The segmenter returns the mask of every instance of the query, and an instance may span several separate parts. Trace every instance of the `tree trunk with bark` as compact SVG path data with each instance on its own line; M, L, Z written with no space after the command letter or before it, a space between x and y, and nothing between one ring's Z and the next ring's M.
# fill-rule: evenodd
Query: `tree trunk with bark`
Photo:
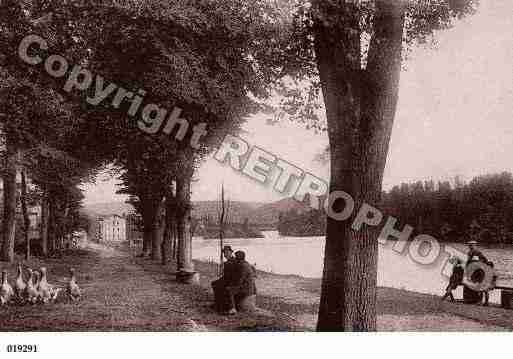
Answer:
M175 201L172 193L167 193L165 201L165 229L164 236L162 244L162 264L167 265L171 259L173 255L173 243L175 228Z
M397 101L404 20L404 9L401 1L376 1L374 24L374 33L370 42L366 68L362 70L361 47L360 14L353 2L332 5L332 1L318 0L313 3L313 10L317 17L314 26L316 56L326 110L331 161L330 191L344 191L350 194L355 202L355 209L350 219L341 222L328 217L327 226L323 277L317 331L376 331L377 263L378 251L377 228L364 225L357 233L350 227L362 203L377 205L380 198L383 174ZM341 199L334 206L334 211L341 211L345 204Z
M190 189L192 177L192 172L190 176L184 176L180 178L177 178L176 183L177 186L176 195L177 208L176 213L176 223L178 246L178 250L177 267L178 271L183 271L188 272L193 271L192 254L192 239L190 230L191 222L191 212Z
M172 259L176 264L178 261L178 237L177 232L178 234L177 223L177 219L176 206L175 208L174 219L174 223L172 235Z
M61 200L56 199L51 206L53 209L53 214L51 215L53 228L53 235L50 239L52 244L52 249L55 255L58 252L62 251L64 243L65 229L64 227L67 214L67 205ZM57 199L57 196L53 197Z
M27 201L27 188L25 171L23 169L21 172L21 204L22 212L24 223L24 237L26 248L25 259L28 261L31 255L29 234L30 226L30 221L28 212Z
M151 251L151 243L152 229L147 226L143 226L143 245L141 255L143 257L147 257L150 255Z
M2 260L9 262L14 261L14 248L15 242L16 220L17 194L16 182L17 170L17 163L19 151L16 145L7 133L5 143L6 149L5 156L3 180L4 203L3 216L3 231L2 256Z
M48 237L49 215L49 208L48 195L46 191L43 191L43 196L41 202L41 225L40 229L41 243L41 249L42 253L41 253L44 257L48 257Z
M163 239L165 228L164 202L161 200L157 209L155 219L155 223L153 227L152 240L152 246L151 257L153 260L162 261L162 249Z
M60 236L59 247L61 251L67 248L71 241L71 234L68 225L71 219L69 218L71 210L69 201L64 201L62 205L60 213L62 213L62 217L60 229Z
M142 251L141 256L146 257L152 256L154 248L154 242L158 233L158 216L160 208L161 208L162 198L152 197L143 198L145 197L141 198L142 205L141 209L141 214L143 222L143 247ZM158 251L160 253L160 245Z
M48 200L48 232L47 230L48 236L48 253L53 254L57 249L58 223L57 204L55 198L52 193L49 193Z

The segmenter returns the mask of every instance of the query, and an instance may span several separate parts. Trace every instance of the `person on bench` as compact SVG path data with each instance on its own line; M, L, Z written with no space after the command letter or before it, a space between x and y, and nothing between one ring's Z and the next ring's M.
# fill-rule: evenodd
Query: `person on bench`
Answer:
M465 298L465 292L467 292L469 300L468 303L475 304L480 304L484 293L484 305L487 306L489 299L489 291L493 289L496 285L497 276L493 267L493 263L487 259L481 251L476 248L478 243L474 240L470 240L467 244L469 248L467 255L468 257L465 270L467 270L469 265L472 263L479 262L485 265L490 267L493 272L493 276L489 287L478 291L474 289L468 287L468 284L464 289L464 300ZM475 283L482 283L485 279L485 272L481 269L472 272L472 276L470 280ZM473 295L472 292L476 292Z
M231 246L227 245L223 247L223 256L225 257L226 261L223 266L223 273L222 277L212 282L211 285L214 293L215 301L215 307L216 311L229 314L234 314L235 312L232 308L230 301L230 297L226 287L232 286L234 284L235 274L237 264Z
M490 261L488 261L487 265L491 267L493 271L493 275L491 285L489 289L485 291L484 292L484 301L483 305L486 306L490 305L489 304L489 292L495 288L497 284L497 281L498 277L496 272L494 268L494 263Z
M482 261L484 263L488 263L488 259L483 255L483 253L476 248L477 244L477 241L473 240L469 241L467 244L469 248L467 255L468 256L467 265L472 262L478 261Z
M447 286L445 295L442 297L442 301L446 299L446 298L450 298L450 301L453 302L455 301L452 291L456 289L460 284L461 286L464 276L464 269L462 265L462 261L458 258L454 258L451 262L454 263L453 269L452 273L450 277L448 286Z
M246 298L252 296L256 295L255 270L252 265L245 260L245 252L241 251L235 252L236 263L234 273L234 279L231 285L227 286L231 308L229 312L230 313L236 312L237 305Z

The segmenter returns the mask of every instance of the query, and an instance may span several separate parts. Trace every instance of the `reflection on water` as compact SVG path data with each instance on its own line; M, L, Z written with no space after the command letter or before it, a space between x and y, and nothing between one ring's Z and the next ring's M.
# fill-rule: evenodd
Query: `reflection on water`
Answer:
M324 253L324 237L280 237L276 231L264 232L265 238L257 239L231 239L225 240L225 244L233 245L234 250L240 249L245 251L248 261L256 266L260 270L281 274L294 274L306 277L318 278L322 276L322 268ZM438 295L443 293L448 279L441 274L446 257L430 266L423 266L413 262L407 253L401 255L390 249L394 242L390 241L390 243L379 247L378 271L378 285L403 289L419 292ZM494 262L499 275L498 285L513 285L513 246L503 247L481 248L485 255ZM193 241L193 254L195 259L219 262L219 242L215 240L206 240L198 239ZM499 302L499 291L493 291L490 297L491 302ZM460 244L449 244L455 248L466 252L465 246ZM454 294L461 299L462 292L461 286Z

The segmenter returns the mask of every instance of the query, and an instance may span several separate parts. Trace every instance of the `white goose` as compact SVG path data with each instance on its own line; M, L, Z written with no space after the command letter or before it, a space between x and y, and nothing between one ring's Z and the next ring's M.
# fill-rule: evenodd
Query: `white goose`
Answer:
M73 301L79 300L81 296L81 290L77 283L76 282L75 272L74 268L70 268L70 280L67 285L66 292L69 298Z
M38 300L40 296L40 294L37 288L38 288L38 274L36 270L35 274L32 269L28 268L29 275L29 279L28 277L26 292L27 296L27 299L30 303L35 304Z
M23 281L22 267L20 262L18 265L17 272L18 270L18 275L16 279L14 289L16 296L17 300L21 302L24 301L26 293L27 284Z
M2 306L10 302L10 301L14 295L14 293L13 289L7 280L7 271L3 269L2 274L2 283L0 289L0 305Z
M56 288L48 283L47 278L46 268L41 266L40 270L41 274L41 278L39 282L38 289L40 293L41 297L43 303L54 302L57 296L61 289L62 288Z

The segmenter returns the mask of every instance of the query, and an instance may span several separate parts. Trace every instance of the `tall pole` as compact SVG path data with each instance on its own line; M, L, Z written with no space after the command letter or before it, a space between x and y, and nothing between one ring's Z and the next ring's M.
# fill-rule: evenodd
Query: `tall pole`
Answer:
M225 209L224 188L224 184L222 184L221 193L221 212L219 220L219 233L220 255L219 260L220 258L219 265L219 276L223 275L223 258L224 236L224 227Z

